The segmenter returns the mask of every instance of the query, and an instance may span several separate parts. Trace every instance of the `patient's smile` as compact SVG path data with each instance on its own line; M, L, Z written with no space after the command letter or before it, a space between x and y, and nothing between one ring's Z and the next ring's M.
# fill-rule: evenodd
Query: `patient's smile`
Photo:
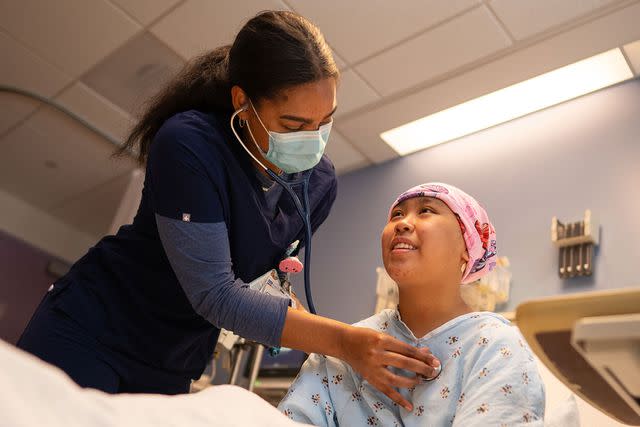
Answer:
M391 245L391 253L393 254L406 253L411 251L415 251L417 248L410 239L397 237L392 240Z
M396 250L414 250L417 249L413 246L406 243L397 243L393 248L394 252Z

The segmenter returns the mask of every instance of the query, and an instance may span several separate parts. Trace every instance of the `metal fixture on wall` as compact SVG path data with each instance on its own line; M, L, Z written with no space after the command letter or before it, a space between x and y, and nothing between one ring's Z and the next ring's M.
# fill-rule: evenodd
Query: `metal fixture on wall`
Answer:
M583 221L568 223L561 223L556 216L552 218L551 231L551 239L555 246L559 248L559 258L558 273L561 278L570 278L578 276L591 276L593 272L593 266L594 246L599 245L599 232L600 228L599 224L592 219L591 212L588 208L585 212Z

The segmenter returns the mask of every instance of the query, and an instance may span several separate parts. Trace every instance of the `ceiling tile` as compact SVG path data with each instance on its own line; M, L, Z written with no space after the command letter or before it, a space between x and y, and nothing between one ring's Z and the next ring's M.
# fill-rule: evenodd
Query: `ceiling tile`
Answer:
M181 0L111 0L140 23L146 26L161 15L170 8L179 2Z
M545 0L525 1L503 0L491 0L490 6L502 22L517 40L521 40L591 12L620 0L591 0L569 1Z
M336 63L337 67L341 70L342 70L348 67L348 65L342 57L335 52L335 50L331 49L333 57Z
M636 40L640 39L640 3L637 2L625 8L544 40L439 83L391 101L376 108L340 121L340 130L351 143L375 163L380 163L398 156L379 136L380 133L406 123L522 81Z
M0 115L0 135L3 135L9 131L12 127L16 126L38 107L40 103L21 96L8 94L0 94L0 111L3 111Z
M104 0L77 0L55 1L21 0L19 1L0 1L0 26L32 49L42 57L64 71L72 77L77 77L140 30L140 26L121 10Z
M78 82L59 95L56 100L71 111L77 114L102 131L108 134L121 142L125 140L128 132L133 123L133 117L82 83Z
M291 7L317 24L330 44L335 47L349 64L353 64L373 54L391 46L463 11L478 4L480 0L405 0L401 3L385 0L368 0L365 5L361 2L355 1L333 0L314 1L304 0L288 0Z
M130 172L115 178L107 182L90 189L74 198L66 201L62 204L51 210L52 215L82 231L97 237L107 234L123 196L130 181Z
M262 10L284 10L288 9L285 4L277 0L216 1L206 0L188 0L151 27L152 33L185 58L189 59L198 54L232 42L236 34L242 27L246 21Z
M0 157L0 183L2 189L27 202L42 209L49 209L57 202L71 196L75 191L88 189L81 181L76 181L74 172L75 162L67 162L58 150L58 147L44 136L36 132L30 127L23 124L7 135L0 144L4 155ZM47 167L47 162L55 162L49 163L51 167Z
M359 152L335 129L332 129L329 141L326 147L326 153L333 163L338 174L342 174L370 164L370 162Z
M336 117L338 117L370 103L380 98L376 93L365 81L361 79L355 71L350 69L341 73L337 96L338 102L338 109Z
M170 78L182 68L184 60L152 35L144 32L134 38L107 57L87 73L82 79L85 84L124 110L136 114L148 98L158 92Z
M4 32L0 31L0 51L3 55L3 59L0 63L0 84L14 87L35 92L43 96L51 96L60 90L72 80L58 69L35 54ZM0 134L4 133L34 110L40 104L28 98L3 92L0 96L0 109L3 113L0 117Z
M0 183L5 190L35 206L45 209L50 209L59 203L128 171L134 168L135 164L132 159L126 158L116 160L111 158L114 146L61 113L50 108L46 108L38 112L25 123L10 132L0 143L0 148L3 154L0 158Z
M0 80L2 84L13 86L33 91L45 96L50 96L57 92L70 82L71 78L63 73L62 71L41 58L3 31L0 31L0 52L2 52L3 57L0 63Z
M638 41L628 44L623 47L623 51L631 64L632 70L636 76L640 75L640 39Z
M382 95L388 95L401 90L406 89L444 74L509 46L510 42L508 37L496 22L486 7L482 6L398 46L355 67L367 81Z

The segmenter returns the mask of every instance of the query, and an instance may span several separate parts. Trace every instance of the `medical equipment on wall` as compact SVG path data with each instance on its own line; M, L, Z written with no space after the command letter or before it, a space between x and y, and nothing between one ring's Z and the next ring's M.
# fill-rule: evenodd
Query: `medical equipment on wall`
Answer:
M559 249L559 260L558 273L561 278L570 278L578 276L590 276L593 272L593 264L594 246L598 245L600 228L598 223L593 220L591 216L591 211L587 209L584 215L584 220L572 223L563 223L558 221L557 217L552 217L551 234L551 240Z
M496 305L506 303L509 298L512 274L509 268L509 261L507 257L498 257L494 269L477 281L467 284L461 285L461 295L466 304L475 311L494 311Z
M234 125L234 118L246 108L238 110L230 117L230 125L231 129L243 148L266 172L269 176L281 186L289 194L293 201L297 211L304 224L305 234L304 282L305 290L309 311L313 314L317 314L313 301L311 293L310 274L311 244L312 235L310 213L310 206L308 194L309 182L312 171L312 169L302 172L300 178L286 181L280 177L267 167L245 146L237 132ZM296 186L302 186L303 204L293 188Z
M516 311L516 323L532 349L549 370L576 394L596 408L622 423L640 426L640 287L626 289L581 293L544 298L519 304Z

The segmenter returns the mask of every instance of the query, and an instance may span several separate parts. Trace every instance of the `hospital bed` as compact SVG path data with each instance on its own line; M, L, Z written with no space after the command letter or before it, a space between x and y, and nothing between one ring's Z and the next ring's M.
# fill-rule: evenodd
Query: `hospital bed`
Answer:
M627 425L640 425L640 288L573 294L540 299L523 303L516 310L516 324L543 365L577 396L617 421Z

